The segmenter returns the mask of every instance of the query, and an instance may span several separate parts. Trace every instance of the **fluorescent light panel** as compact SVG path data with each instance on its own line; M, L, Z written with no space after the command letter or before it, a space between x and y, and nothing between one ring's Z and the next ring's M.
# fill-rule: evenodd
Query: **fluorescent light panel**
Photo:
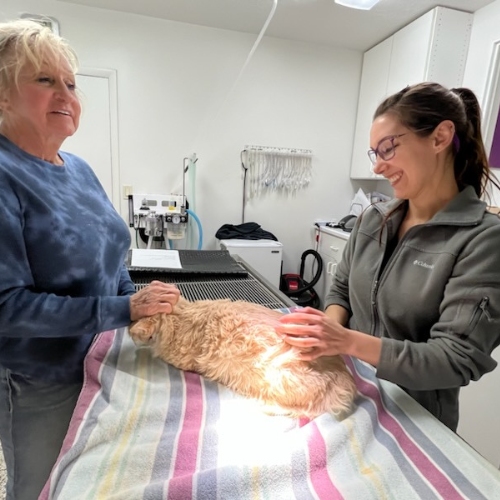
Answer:
M364 10L370 10L373 6L377 4L379 0L335 0L335 3L347 7Z

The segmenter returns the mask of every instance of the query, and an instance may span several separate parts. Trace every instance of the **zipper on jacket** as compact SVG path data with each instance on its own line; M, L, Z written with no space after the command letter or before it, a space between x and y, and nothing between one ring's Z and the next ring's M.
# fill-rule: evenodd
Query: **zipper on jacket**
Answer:
M386 274L387 270L394 259L400 252L404 242L415 229L415 227L411 227L398 242L382 271L380 271L380 267L377 271L378 278L375 280L372 288L371 299L371 303L373 319L371 336L381 337L379 317L377 307L377 297L379 285L383 278ZM388 243L386 239L386 247Z
M463 334L460 335L460 338L464 339L468 337L474 330L479 322L482 316L485 315L489 322L491 320L491 316L487 310L487 306L489 302L489 297L484 296L476 307L474 311L467 327Z
M373 317L372 326L372 330L371 335L375 337L380 337L378 325L379 325L379 322L377 306L377 302L376 298L378 290L378 285L379 281L375 280L372 287L371 298L371 305Z

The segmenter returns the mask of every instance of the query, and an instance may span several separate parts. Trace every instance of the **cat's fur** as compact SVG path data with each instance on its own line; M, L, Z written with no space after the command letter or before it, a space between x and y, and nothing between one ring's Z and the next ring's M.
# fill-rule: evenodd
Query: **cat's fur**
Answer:
M356 393L356 385L341 356L322 357L312 361L302 361L297 358L297 350L282 340L274 329L283 313L258 305L242 301L218 300L206 300L190 302L181 297L171 314L160 314L139 320L130 327L129 332L136 343L149 343L153 351L153 355L182 370L197 372L207 378L216 381L245 396L259 399L267 405L281 407L289 416L313 418L325 412L344 414L349 410Z

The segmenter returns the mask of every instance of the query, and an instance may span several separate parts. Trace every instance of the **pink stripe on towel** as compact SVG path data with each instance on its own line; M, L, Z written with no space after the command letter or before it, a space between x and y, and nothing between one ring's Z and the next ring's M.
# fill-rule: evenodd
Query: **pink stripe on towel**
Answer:
M108 352L115 338L116 330L100 333L89 350L84 362L84 372L85 376L83 386L61 451L60 456L66 452L73 444L78 430L86 412L89 410L90 404L99 390L101 389L100 370L103 365L102 363ZM94 374L98 374L97 378L89 376Z
M343 497L332 481L328 473L327 466L327 457L325 441L315 422L313 420L310 424L308 440L309 458L309 467L311 483L318 497L322 499L337 500L342 500Z
M201 428L203 420L203 393L200 375L190 372L183 372L186 390L186 404L183 421L176 449L176 453L173 475L172 479L168 482L168 499L173 500L192 498L193 486L193 476L196 471Z
M84 360L84 381L70 424L53 471L58 464L60 459L74 444L76 437L86 413L92 409L90 405L95 396L101 388L100 377L91 377L90 374L100 374L100 370L102 363L108 352L115 338L116 330L112 330L98 334L90 348ZM48 499L50 490L51 479L50 476L39 497L39 500L44 500Z
M361 377L356 370L352 360L346 358L346 362L351 370L356 382L359 391L374 402L377 408L377 415L380 426L385 429L394 437L400 448L414 465L421 475L423 480L431 484L442 498L451 499L464 498L449 480L449 479L413 441L399 422L388 411L383 404L378 387L373 383Z

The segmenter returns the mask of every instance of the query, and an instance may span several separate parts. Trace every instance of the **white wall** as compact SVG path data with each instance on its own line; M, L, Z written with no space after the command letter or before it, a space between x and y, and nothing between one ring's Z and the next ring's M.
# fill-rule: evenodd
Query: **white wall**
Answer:
M122 185L132 185L135 192L167 194L180 187L183 158L193 153L197 154L196 212L203 225L205 248L215 248L215 232L224 223L241 223L242 169L240 165L240 152L246 144L313 149L313 179L310 187L293 197L271 195L247 205L246 221L254 221L275 234L284 246L284 272L297 272L302 251L312 246L310 226L316 218L339 217L347 213L354 190L349 179L349 170L362 56L359 52L264 37L234 92L229 93L257 36L220 30L69 4L52 0L1 0L0 20L12 19L23 12L53 16L59 21L61 34L69 40L78 53L82 67L117 69L118 91L120 180ZM122 200L121 213L127 219L127 203Z

